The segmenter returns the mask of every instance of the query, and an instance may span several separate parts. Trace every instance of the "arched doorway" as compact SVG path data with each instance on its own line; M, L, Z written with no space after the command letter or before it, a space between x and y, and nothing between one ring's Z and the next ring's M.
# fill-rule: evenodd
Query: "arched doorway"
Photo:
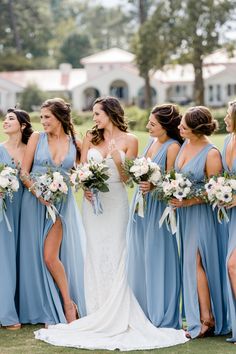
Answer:
M137 103L140 108L145 108L145 87L141 87L138 92L138 101ZM152 100L152 106L156 105L157 103L157 91L152 87L151 86Z
M84 110L90 110L92 109L92 105L95 99L99 97L100 95L100 94L99 90L93 87L88 87L90 88L86 88L83 93L84 99L83 111Z
M116 97L124 103L126 103L127 105L129 97L128 96L128 86L126 82L122 80L116 80L112 82L110 86L110 95Z

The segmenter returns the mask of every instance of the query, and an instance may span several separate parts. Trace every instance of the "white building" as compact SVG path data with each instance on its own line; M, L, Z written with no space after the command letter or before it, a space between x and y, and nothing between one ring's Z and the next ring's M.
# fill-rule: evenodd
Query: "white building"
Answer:
M12 72L0 72L0 109L4 111L8 108L14 106L17 102L18 95L30 84L34 83L42 90L50 93L54 96L62 95L71 98L74 110L85 110L90 109L92 103L96 97L108 95L116 96L126 105L136 104L142 107L144 102L144 80L139 74L135 62L135 56L131 53L117 48L113 48L95 54L85 58L80 62L84 65L84 69L72 69L70 64L61 64L59 70L36 70ZM204 58L203 74L205 87L205 104L208 106L223 106L231 99L236 96L236 51L234 56L229 58L227 53L223 48ZM187 103L193 101L193 89L194 73L192 64L185 65L166 65L162 69L155 72L151 75L151 84L152 88L153 104L159 104L165 102Z

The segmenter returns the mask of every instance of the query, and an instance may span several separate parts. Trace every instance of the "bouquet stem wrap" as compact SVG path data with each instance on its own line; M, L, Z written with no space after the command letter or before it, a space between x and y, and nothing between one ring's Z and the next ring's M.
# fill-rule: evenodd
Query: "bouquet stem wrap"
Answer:
M170 232L171 230L172 235L176 233L177 229L176 216L175 211L173 207L169 205L169 206L166 207L159 221L159 228L161 228L163 224L164 220L166 223L167 228Z
M93 211L95 215L101 215L103 213L103 209L99 196L99 190L94 188L92 188L93 197L92 199L92 203Z
M53 225L56 221L57 215L59 215L59 212L58 211L54 205L51 205L47 206L47 213L46 217L48 218L50 216L53 222Z
M225 209L225 207L220 205L215 202L212 206L213 211L216 207L217 205L218 209L217 212L217 216L218 222L222 224L222 220L224 220L228 223L229 222L229 218Z
M4 209L4 203L3 198L0 198L0 224L3 220L4 219L5 219L7 226L8 231L11 232L12 232L12 231L8 218Z
M137 212L140 217L144 218L145 199L145 197L142 192L142 191L139 190L137 194L135 200L134 209L135 211L137 207Z

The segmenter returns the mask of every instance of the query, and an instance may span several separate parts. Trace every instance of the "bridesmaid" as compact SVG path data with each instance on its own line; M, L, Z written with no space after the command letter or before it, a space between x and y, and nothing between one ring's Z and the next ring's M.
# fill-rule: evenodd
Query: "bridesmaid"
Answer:
M229 309L230 319L232 330L232 338L228 339L230 342L234 342L236 345L236 230L235 226L236 220L236 196L234 196L232 201L228 207L230 210L229 215L230 219L229 224L229 238L227 258L227 285L229 304ZM236 174L236 101L234 101L229 103L227 114L225 118L226 129L230 133L227 137L225 141L223 153L223 166L225 170L230 173Z
M57 204L58 216L54 225L51 219L46 217L46 204L42 198L37 198L34 193L28 190L33 184L29 177L29 172L44 173L47 167L60 172L66 176L80 156L80 143L75 140L75 132L72 122L70 105L60 98L54 98L44 102L41 107L41 122L44 129L43 133L35 132L31 137L28 144L22 166L22 178L27 188L24 193L22 202L20 250L20 322L25 323L41 323L50 324L70 322L78 317L77 305L81 315L84 315L83 278L83 251L80 238L84 238L84 230L74 197L70 188L66 200Z
M10 224L12 231L10 232L4 219L0 223L0 267L1 271L0 282L0 324L10 330L16 330L21 328L16 308L16 275L17 263L16 259L20 217L20 210L23 188L20 182L20 189L15 193L12 203L6 198L6 214ZM29 114L23 110L9 109L3 123L3 131L8 136L8 140L0 144L0 163L3 163L13 168L17 168L18 165L21 164L28 140L33 131L31 126Z
M180 296L180 270L178 248L176 237L171 234L165 223L159 229L159 221L167 204L157 200L150 192L154 186L148 182L141 182L139 187L146 196L146 202L144 219L134 212L135 207L134 203L136 195L134 196L131 211L131 215L128 230L128 243L129 251L128 256L129 278L130 284L138 301L149 320L157 327L161 327L180 328L179 304ZM145 150L143 155L150 158L160 166L163 172L166 170L169 171L173 168L176 157L183 141L180 136L178 127L180 123L181 117L177 106L170 104L163 104L153 108L147 126L151 138Z
M224 330L224 301L221 276L220 275L220 266L216 224L214 214L210 205L204 203L199 197L186 200L180 201L173 199L171 203L174 207L178 208L179 218L179 227L180 237L182 241L183 280L184 304L188 331L185 336L192 338L203 337L215 334L223 334ZM217 122L213 118L209 110L206 107L200 106L189 108L182 119L179 127L181 136L186 139L177 157L175 164L175 171L189 175L189 178L201 185L206 177L219 174L222 170L221 156L218 150L213 146L208 137L213 133L217 126Z

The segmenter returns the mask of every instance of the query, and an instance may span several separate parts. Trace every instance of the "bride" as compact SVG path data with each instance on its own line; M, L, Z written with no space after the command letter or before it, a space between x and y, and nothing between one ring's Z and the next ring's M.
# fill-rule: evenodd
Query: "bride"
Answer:
M93 118L95 126L85 137L82 150L82 162L92 159L98 162L105 160L110 169L109 186L109 193L100 193L99 197L103 208L103 213L99 215L94 214L92 203L93 196L92 192L86 192L83 204L83 217L85 229L87 236L87 248L85 260L85 294L87 311L88 315L69 324L59 324L35 332L36 338L54 345L90 349L102 349L113 350L118 349L126 351L131 350L167 347L187 342L184 331L167 328L155 328L145 316L127 283L126 272L126 229L128 221L128 202L127 195L124 185L125 177L121 166L126 158L133 158L137 156L138 145L136 137L128 132L123 109L117 99L112 97L97 98L93 106Z

